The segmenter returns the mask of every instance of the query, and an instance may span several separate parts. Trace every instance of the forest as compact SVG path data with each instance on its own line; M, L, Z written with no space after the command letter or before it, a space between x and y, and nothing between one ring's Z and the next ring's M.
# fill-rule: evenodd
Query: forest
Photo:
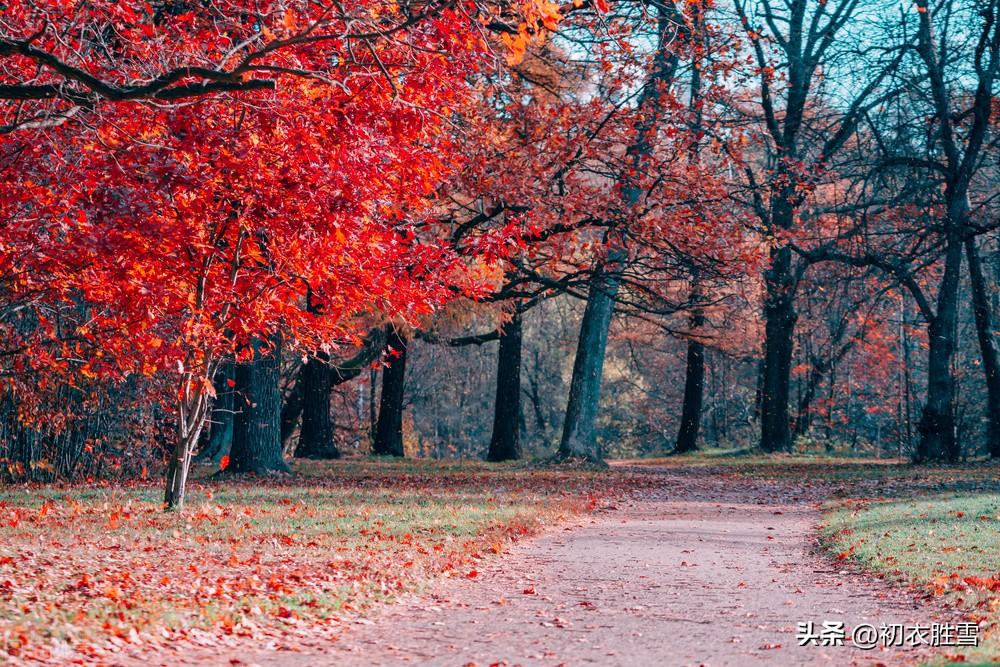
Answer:
M197 620L140 622L117 606L184 588L129 574L109 594L80 569L64 575L77 582L50 603L83 609L97 593L115 611L80 636L28 610L65 583L26 584L82 532L44 548L35 542L47 530L116 529L134 516L148 517L132 543L161 540L165 558L223 561L226 554L167 550L214 540L301 539L292 528L274 538L281 516L312 504L318 545L358 502L409 512L427 502L488 510L452 527L470 541L447 560L407 568L477 577L464 563L573 516L599 511L635 492L653 504L670 484L725 501L733 491L722 479L771 479L786 503L830 500L810 484L839 479L867 500L924 493L934 484L974 495L948 517L993 517L1000 443L1000 1L983 0L1 0L0 5L0 521L0 606L18 619L0 622L0 644L12 659L58 663L64 649L95 665L155 632L218 632L229 611L198 615L204 601L188 600ZM901 574L920 586L983 590L978 622L998 622L999 565L984 555L981 565ZM309 623L334 613L300 610L281 600L317 584L302 574L268 591L264 613ZM241 538L212 536L184 522L203 515L210 533L230 511L273 516ZM862 527L848 522L828 540L840 560L866 558ZM392 534L392 550L423 534L403 521ZM987 552L995 530L954 549ZM446 552L429 544L413 548L431 560ZM19 563L38 558L34 575L22 577ZM234 553L234 578L251 557ZM826 526L848 520L829 507ZM417 585L400 570L397 589Z

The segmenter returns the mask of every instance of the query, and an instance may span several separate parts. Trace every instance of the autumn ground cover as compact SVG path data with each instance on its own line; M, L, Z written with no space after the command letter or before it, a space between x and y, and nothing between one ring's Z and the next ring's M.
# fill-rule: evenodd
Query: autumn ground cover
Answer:
M440 576L476 577L479 559L504 551L511 542L592 507L600 497L618 491L625 474L556 468L534 469L527 466L357 460L345 462L297 464L295 476L213 482L203 470L184 514L162 512L159 484L136 483L123 486L28 486L6 490L0 500L0 638L5 655L16 661L92 661L135 645L153 647L187 641L206 644L228 637L281 638L304 634L320 637L342 617L363 613L367 607Z
M930 597L937 597L965 611L968 618L986 627L985 640L979 650L970 652L968 659L1000 661L1000 557L1000 489L994 468L976 466L934 470L930 481L915 476L892 485L885 494L864 498L842 498L827 504L821 541L838 560L857 564L867 571L917 588Z
M213 479L214 470L200 470L185 513L163 513L160 490L154 482L83 486L38 485L9 488L0 499L0 641L12 662L99 662L103 657L249 642L294 647L298 641L335 641L345 622L361 618L375 605L444 577L477 578L481 560L503 553L512 542L591 509L609 497L663 483L655 470L672 469L695 485L719 476L760 488L761 483L803 498L826 499L821 541L831 560L845 561L959 607L991 627L1000 619L1000 582L995 555L1000 544L1000 496L992 466L913 467L902 462L825 456L757 456L739 450L630 461L607 470L497 464L359 459L327 463L297 463L294 476ZM997 653L997 642L990 636L981 655Z

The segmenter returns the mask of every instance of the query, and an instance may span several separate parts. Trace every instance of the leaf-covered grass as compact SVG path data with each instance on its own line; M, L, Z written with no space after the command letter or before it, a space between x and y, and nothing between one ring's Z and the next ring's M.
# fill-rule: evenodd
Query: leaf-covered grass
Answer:
M599 495L612 492L623 479L619 474L470 463L354 461L299 465L296 476L194 483L184 514L167 514L161 508L159 485L153 483L114 487L49 486L8 488L0 496L0 646L12 659L99 657L126 644L168 642L194 635L281 636L293 624L321 627L341 615L350 615L441 575L475 577L478 559L503 551L514 539L534 533L546 524L588 509Z
M938 596L966 611L969 619L981 623L986 628L985 640L979 650L965 652L968 660L1000 660L1000 638L997 631L1000 620L1000 494L994 475L992 483L979 479L977 469L970 472L970 484L992 486L977 492L928 492L922 485L914 485L909 495L896 488L895 498L852 499L828 503L822 534L822 542L838 560L854 562L867 570L894 580L909 583L933 596ZM956 477L956 468L949 468L952 477Z

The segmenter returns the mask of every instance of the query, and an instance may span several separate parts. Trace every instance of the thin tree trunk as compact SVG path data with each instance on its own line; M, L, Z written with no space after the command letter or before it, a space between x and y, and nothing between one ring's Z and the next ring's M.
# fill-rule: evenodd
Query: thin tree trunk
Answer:
M182 379L182 397L178 405L178 427L175 445L167 469L164 502L166 510L183 511L186 489L186 483L195 449L206 420L209 402L206 393L204 380L186 374Z
M968 262L976 327L987 388L987 415L988 423L987 438L988 450L991 458L1000 458L1000 356L997 349L995 333L996 329L989 291L987 287L975 239L969 237L965 242L966 257Z
M340 459L340 453L334 442L333 435L333 424L330 408L332 386L328 354L320 352L307 360L300 370L298 385L301 389L302 419L299 441L295 451L295 457L318 459Z
M698 450L698 437L702 414L705 374L705 346L699 338L701 328L705 323L705 316L699 305L702 297L697 268L692 267L690 300L696 306L691 317L692 334L687 343L685 386L680 423L674 451L679 454ZM695 137L689 148L687 156L689 164L696 165L699 161L703 110L701 92L701 81L702 67L698 60L692 63L689 102L689 111L695 114L691 129ZM703 47L707 47L707 35L705 31L704 12L700 6L691 5L693 12L692 20L693 34Z
M250 362L236 365L236 386L239 393L236 402L238 410L234 420L234 429L229 468L232 472L251 472L259 474L274 472L291 472L284 459L280 431L281 394L280 389L280 338L275 337L272 342L272 349L265 351L263 344L258 341L253 342L254 358Z
M834 428L833 424L834 414L833 406L836 393L838 368L835 364L830 368L826 406L825 435L825 446L828 452L833 452L833 444Z
M497 367L497 378L493 429L486 460L493 461L517 460L521 458L520 432L521 410L521 386L522 322L520 314L515 314L509 323L505 324L500 337Z
M810 372L807 378L803 392L799 399L796 419L795 419L793 432L796 437L805 436L811 427L812 417L812 406L815 396L826 370L826 363L820 359L814 359L811 365Z
M532 366L532 371L528 377L528 388L532 406L532 411L539 435L541 441L546 448L550 447L549 434L549 419L546 418L541 399L539 372L540 366L540 360L537 348L533 354L534 362Z
M764 366L764 359L761 357L756 360L755 379L755 388L753 410L751 418L759 423L761 419L763 406Z
M812 406L823 377L830 369L835 368L855 345L855 340L850 340L834 351L830 350L828 358L811 358L811 367L805 390L799 400L798 410L793 431L796 436L804 435L810 430L812 419ZM832 341L831 345L838 343L846 331L846 326L839 329Z
M377 390L378 372L377 368L371 368L369 374L368 411L369 422L368 435L369 442L373 447L377 429Z
M903 362L904 384L904 407L905 429L907 450L913 445L913 439L912 398L913 394L911 366L910 360L911 354L906 318L905 302L904 300L903 319L903 349L904 357ZM900 452L902 456L902 449Z
M389 352L388 367L384 369L379 413L376 425L373 453L379 455L404 456L402 429L405 371L407 351L407 340L392 327L387 340L387 348Z
M705 317L701 310L696 310L692 315L691 322L694 334L687 342L685 386L681 419L674 452L679 453L691 452L698 449L698 438L703 402L705 371L705 345L696 337L700 334L699 330L705 323Z

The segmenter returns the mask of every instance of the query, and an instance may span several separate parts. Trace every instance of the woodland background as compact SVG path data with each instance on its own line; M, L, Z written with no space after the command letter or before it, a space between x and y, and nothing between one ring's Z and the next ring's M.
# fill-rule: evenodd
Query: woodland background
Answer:
M191 458L234 472L285 471L288 457L328 458L369 452L417 457L628 457L705 447L819 450L952 461L1000 454L1000 371L996 350L1000 248L996 229L1000 39L997 1L921 0L914 2L689 0L478 2L157 2L134 4L12 0L0 8L0 469L5 481L168 474L168 505L181 500Z

